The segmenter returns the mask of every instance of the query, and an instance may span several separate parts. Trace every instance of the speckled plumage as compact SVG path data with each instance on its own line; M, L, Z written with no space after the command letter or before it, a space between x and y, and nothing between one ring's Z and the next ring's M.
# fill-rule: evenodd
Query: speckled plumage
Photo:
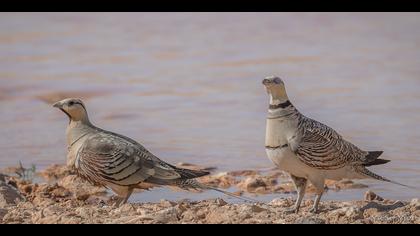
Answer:
M112 189L120 198L119 203L125 203L131 194L134 188L142 188L143 186L160 185L172 185L187 188L192 179L209 174L208 172L204 171L191 170L178 168L159 159L140 144L130 138L111 132L96 127L90 123L85 107L82 101L78 99L66 99L55 104L54 106L59 108L69 116L70 120L67 130L68 156L68 165L75 168L78 174L83 178L93 184L107 187ZM193 188L197 187L197 184L191 187Z

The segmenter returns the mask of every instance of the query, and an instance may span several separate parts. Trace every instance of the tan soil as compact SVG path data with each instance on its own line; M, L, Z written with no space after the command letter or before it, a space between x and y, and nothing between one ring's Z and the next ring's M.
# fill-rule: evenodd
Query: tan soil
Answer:
M194 202L187 201L173 202L163 200L158 203L129 203L117 208L113 204L113 200L108 197L104 188L94 187L77 177L74 173L63 166L54 165L38 174L46 179L46 183L34 183L6 175L0 175L0 223L212 223L216 224L225 223L298 223L308 224L317 223L411 223L420 223L420 200L414 199L410 202L397 201L384 199L372 192L368 191L365 196L365 200L357 201L322 201L320 209L320 214L308 213L313 201L308 199L302 203L301 211L297 214L289 214L284 211L294 203L293 198L276 199L266 204L262 203L254 204L248 203L230 204L221 199L212 199ZM225 173L221 173L201 178L201 182L221 188L235 187L239 189L238 194L246 192L256 194L294 192L293 187L289 181L280 181L284 174L275 170L263 171L246 170ZM327 182L327 187L338 191L342 189L366 187L349 181ZM181 167L202 168L183 163ZM308 192L314 191L309 187Z

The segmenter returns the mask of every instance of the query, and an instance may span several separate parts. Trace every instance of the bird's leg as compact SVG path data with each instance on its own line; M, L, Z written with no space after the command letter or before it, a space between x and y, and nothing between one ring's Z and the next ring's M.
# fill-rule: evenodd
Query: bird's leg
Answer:
M108 201L109 204L114 207L118 207L121 201L121 197L118 195L114 195L110 197Z
M298 196L296 201L294 207L290 208L285 211L288 213L298 213L302 200L304 196L307 184L307 179L303 178L301 178L291 175L291 178L296 188Z
M135 188L128 188L126 192L125 192L123 196L119 196L119 198L117 202L117 206L121 206L125 204L128 200L132 193L134 189Z
M317 191L315 199L313 206L310 210L310 212L314 213L318 213L318 209L321 198L324 192L324 187L325 189L324 183L323 181L322 187L320 186L315 186L317 189Z
M318 209L319 203L321 200L322 194L324 193L325 187L325 179L323 178L311 178L313 179L309 179L316 190L316 195L315 199L314 204L310 210L309 211L313 213L318 213Z
M122 201L123 202L124 201L124 197L118 196L117 195L117 199L114 205L114 206L119 207L123 205Z
M118 207L119 207L126 203L128 199L131 195L134 189L134 187L126 187L118 186L114 185L116 186L111 186L111 188L116 195L112 198L116 198L116 202L112 205Z
M315 201L313 206L310 210L310 212L314 213L318 213L318 208L320 200L322 196L323 192L319 193L316 196Z

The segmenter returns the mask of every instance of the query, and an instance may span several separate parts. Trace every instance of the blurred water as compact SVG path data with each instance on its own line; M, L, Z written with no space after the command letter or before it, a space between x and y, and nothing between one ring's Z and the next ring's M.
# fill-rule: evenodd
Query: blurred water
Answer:
M413 13L154 13L0 13L0 168L15 165L20 161L27 165L34 163L41 169L53 163L65 163L65 132L67 117L42 100L62 93L85 98L92 121L99 126L135 138L163 160L173 163L188 162L209 166L217 166L220 171L271 167L264 149L265 116L268 99L260 80L265 76L275 74L284 78L292 102L306 115L330 125L351 141L366 150L385 150L383 157L393 160L390 164L371 168L376 172L403 183L420 187L420 26L420 14ZM382 197L403 199L419 197L419 191L374 181L363 181ZM160 190L143 195L144 199L165 198L171 199L188 198L197 195ZM326 194L327 199L360 199L365 189ZM141 193L134 199L143 199ZM214 196L210 193L201 197Z

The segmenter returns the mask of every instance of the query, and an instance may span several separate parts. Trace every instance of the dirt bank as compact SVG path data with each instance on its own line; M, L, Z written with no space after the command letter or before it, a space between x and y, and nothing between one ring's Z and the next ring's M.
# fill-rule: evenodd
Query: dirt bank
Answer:
M0 175L0 223L219 223L369 223L420 223L420 202L417 198L409 202L383 199L372 192L366 192L365 200L357 201L326 201L322 202L319 214L308 213L313 200L307 200L303 202L301 211L297 214L287 214L284 209L293 205L293 198L275 199L269 203L252 204L248 203L230 204L221 199L212 199L201 201L190 201L172 202L164 200L158 203L140 203L126 204L120 207L113 206L113 200L106 195L105 189L92 186L78 178L73 172L62 166L54 165L37 175L44 177L45 182L33 183L20 177L10 175ZM259 194L278 192L293 192L290 182L282 182L278 180L282 173L274 170L266 171L241 171L217 174L202 178L202 182L223 188L235 186L239 195L245 192ZM366 187L349 181L327 183L330 189L339 190L345 188Z

